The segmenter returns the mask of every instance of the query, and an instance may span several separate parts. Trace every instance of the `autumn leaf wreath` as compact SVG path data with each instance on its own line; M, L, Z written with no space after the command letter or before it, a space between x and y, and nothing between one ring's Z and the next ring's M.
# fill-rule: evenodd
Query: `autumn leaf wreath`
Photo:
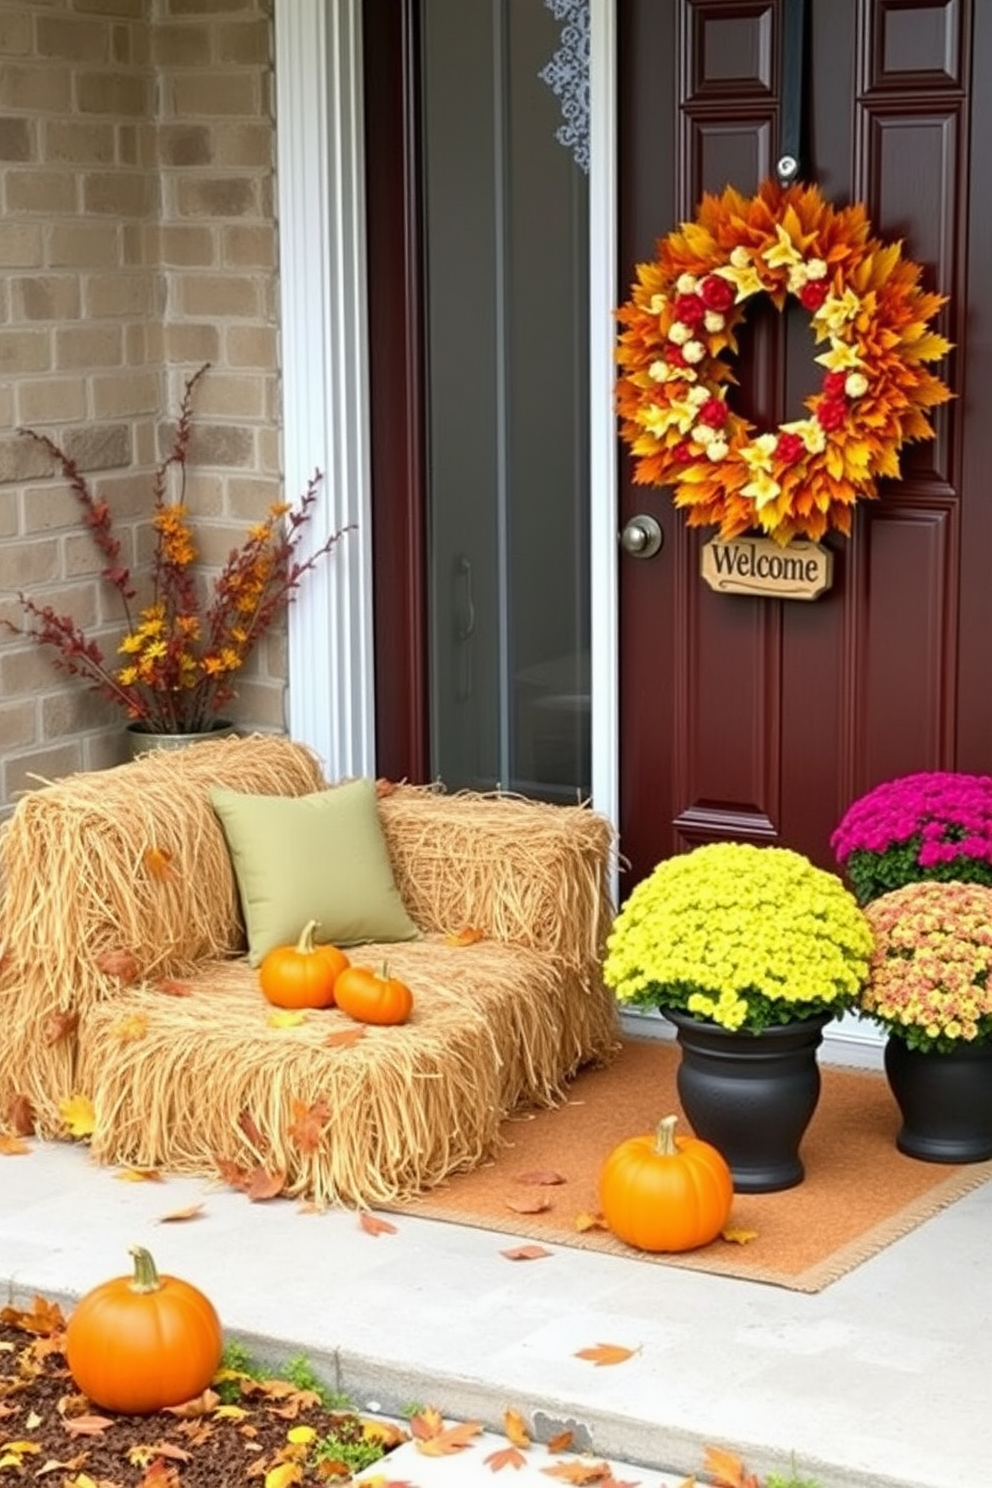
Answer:
M926 364L946 356L952 345L930 326L947 297L920 289L921 266L903 257L901 243L884 244L872 235L864 205L833 208L814 185L781 187L768 180L751 199L728 187L721 195L705 195L696 216L659 241L655 260L638 266L629 300L619 310L617 405L623 438L634 458L634 482L671 488L675 506L686 509L689 526L716 526L725 540L756 529L784 544L794 537L820 538L831 528L848 535L856 501L877 496L876 478L900 476L899 451L905 443L934 437L929 412L952 394ZM765 294L780 311L792 296L809 313L824 372L820 389L805 399L806 416L760 433L727 400L739 330L751 298Z

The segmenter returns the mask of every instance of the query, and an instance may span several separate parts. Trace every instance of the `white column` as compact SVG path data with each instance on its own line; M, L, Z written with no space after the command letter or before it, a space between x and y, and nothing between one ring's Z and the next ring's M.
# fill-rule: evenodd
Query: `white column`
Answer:
M275 0L275 59L282 387L286 500L298 496L317 467L325 476L306 541L315 547L341 526L355 526L304 580L289 614L289 733L317 750L329 778L374 773L374 698L365 226L360 0Z
M616 0L590 0L590 352L591 580L592 805L615 823L619 823L619 705L616 418L614 410L617 256L616 72Z

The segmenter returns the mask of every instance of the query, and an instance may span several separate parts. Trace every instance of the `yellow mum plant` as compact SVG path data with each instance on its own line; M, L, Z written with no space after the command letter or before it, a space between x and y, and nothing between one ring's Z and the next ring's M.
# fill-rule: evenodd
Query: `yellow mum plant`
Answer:
M703 846L664 861L634 888L615 919L608 938L603 977L621 1003L684 1012L732 1030L759 1030L826 1012L838 1014L855 1005L868 973L873 938L866 916L838 876L815 867L807 858L789 849L727 842Z

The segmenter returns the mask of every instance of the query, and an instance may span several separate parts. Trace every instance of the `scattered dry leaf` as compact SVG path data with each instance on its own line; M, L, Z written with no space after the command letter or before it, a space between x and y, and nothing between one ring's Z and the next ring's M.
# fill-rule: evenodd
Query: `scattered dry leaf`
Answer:
M204 1203L197 1203L186 1207L175 1210L160 1216L157 1222L161 1223L180 1222L196 1218L204 1213Z
M96 959L96 967L107 975L117 977L123 984L132 984L138 976L138 963L133 953L123 949L105 952Z
M609 1464L604 1461L592 1462L578 1460L571 1462L558 1464L554 1466L539 1469L544 1474L574 1485L604 1484L611 1482L612 1474Z
M36 1294L30 1308L23 1309L12 1305L0 1308L0 1322L40 1338L49 1338L65 1329L65 1319L58 1304ZM85 1402L86 1397L78 1397Z
M514 1212L525 1215L545 1212L552 1207L550 1201L542 1194L537 1193L530 1197L521 1197L511 1196L504 1199L505 1206Z
M268 1148L268 1143L253 1117L248 1111L242 1110L239 1114L237 1121L238 1126L254 1149L259 1153L265 1152Z
M147 1015L140 1013L135 1013L121 1019L111 1027L111 1035L122 1043L140 1040L146 1034L148 1023Z
M398 1233L396 1225L365 1210L359 1212L359 1225L367 1233L374 1236Z
M132 1182L159 1182L163 1181L161 1173L154 1169L140 1169L128 1167L117 1172L114 1176L121 1181Z
M721 1231L722 1238L727 1241L738 1244L746 1244L758 1238L758 1232L735 1226L729 1226Z
M141 1443L129 1449L127 1456L134 1466L149 1467L156 1458L165 1458L177 1461L192 1461L192 1455L189 1451L163 1440L147 1445Z
M85 1450L66 1460L49 1459L35 1471L35 1477L40 1478L56 1471L65 1471L74 1472L86 1462L89 1453Z
M11 1134L0 1134L0 1155L28 1155L32 1149L22 1137Z
M190 983L170 978L160 978L152 984L156 990L167 996L178 997L187 997L192 995L193 988Z
M572 1429L567 1428L554 1435L546 1444L549 1453L562 1453L567 1451L571 1448L574 1436Z
M246 1188L248 1198L253 1202L260 1202L272 1199L280 1195L285 1187L286 1171L270 1171L259 1165L252 1172L250 1180Z
M275 1029L291 1028L301 1026L307 1022L307 1016L304 1011L296 1009L275 1009L267 1015L266 1020L267 1025Z
M332 1113L325 1100L319 1099L310 1105L294 1098L292 1102L293 1119L288 1132L289 1137L302 1153L312 1153L318 1150L323 1140L324 1134Z
M94 1132L96 1124L95 1112L92 1101L86 1095L76 1094L59 1102L60 1114L71 1135L78 1138L89 1136Z
M410 1427L412 1436L416 1439L426 1439L437 1434L444 1429L444 1419L436 1408L429 1406L417 1412L410 1418Z
M576 1351L575 1357L589 1361L598 1366L613 1365L626 1361L640 1350L632 1349L612 1344L600 1343L592 1347Z
M483 1427L481 1422L465 1422L446 1427L431 1437L415 1439L416 1449L423 1454L432 1457L441 1457L451 1455L469 1446L474 1438L482 1432Z
M94 1414L88 1414L63 1419L63 1427L72 1436L93 1436L100 1435L114 1424L113 1419Z
M7 1110L7 1121L15 1134L21 1137L35 1135L35 1114L33 1105L29 1097L22 1093L18 1093L11 1098Z
M709 1446L705 1449L704 1460L705 1469L713 1478L713 1488L760 1488L759 1480L755 1475L747 1472L742 1461L737 1455L722 1448Z
M182 1480L178 1469L169 1465L161 1459L156 1459L148 1468L137 1488L182 1488ZM102 1484L97 1488L103 1488Z
M538 1244L524 1244L514 1248L500 1251L504 1257L514 1261L535 1260L551 1256L553 1253Z
M362 1419L362 1432L364 1440L381 1444L385 1450L389 1450L409 1440L409 1434L405 1429L394 1423L387 1420L375 1419Z
M522 1448L528 1447L531 1443L531 1439L527 1423L520 1412L509 1407L504 1413L503 1420L503 1430L507 1438L514 1446Z
M176 879L177 875L173 862L173 854L170 849L153 846L149 846L143 853L143 861L149 876L161 882L168 882Z
M566 1183L567 1179L558 1172L551 1170L534 1170L517 1175L515 1181L521 1184L537 1186L554 1186Z
M339 1030L331 1033L324 1039L324 1047L346 1048L356 1043L365 1037L366 1030L364 1025L356 1025L356 1026Z
M599 1213L583 1212L575 1216L574 1229L581 1233L596 1229L607 1229L603 1216Z
M519 1449L511 1445L491 1452L483 1459L484 1465L496 1472L508 1467L519 1469L526 1465L526 1458Z
M46 1046L53 1047L63 1040L74 1035L78 1027L79 1015L77 1011L64 1010L50 1014L45 1020L43 1026L43 1038Z
M209 1414L216 1410L222 1402L216 1392L208 1388L198 1396L190 1400L171 1407L163 1408L170 1414L185 1419L195 1419Z
M464 947L477 943L485 938L485 934L482 930L466 925L457 931L445 935L444 943L451 946Z
M294 1462L282 1462L265 1473L264 1488L288 1488L302 1481L303 1471L301 1464Z

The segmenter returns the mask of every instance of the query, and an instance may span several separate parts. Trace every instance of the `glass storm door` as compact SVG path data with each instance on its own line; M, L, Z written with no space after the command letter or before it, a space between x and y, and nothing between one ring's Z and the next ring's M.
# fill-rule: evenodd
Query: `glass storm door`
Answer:
M579 0L424 0L419 8L420 178L425 500L428 522L426 561L430 774L450 788L502 789L550 800L575 801L590 792L588 376L588 136L583 120L588 97L588 11Z

